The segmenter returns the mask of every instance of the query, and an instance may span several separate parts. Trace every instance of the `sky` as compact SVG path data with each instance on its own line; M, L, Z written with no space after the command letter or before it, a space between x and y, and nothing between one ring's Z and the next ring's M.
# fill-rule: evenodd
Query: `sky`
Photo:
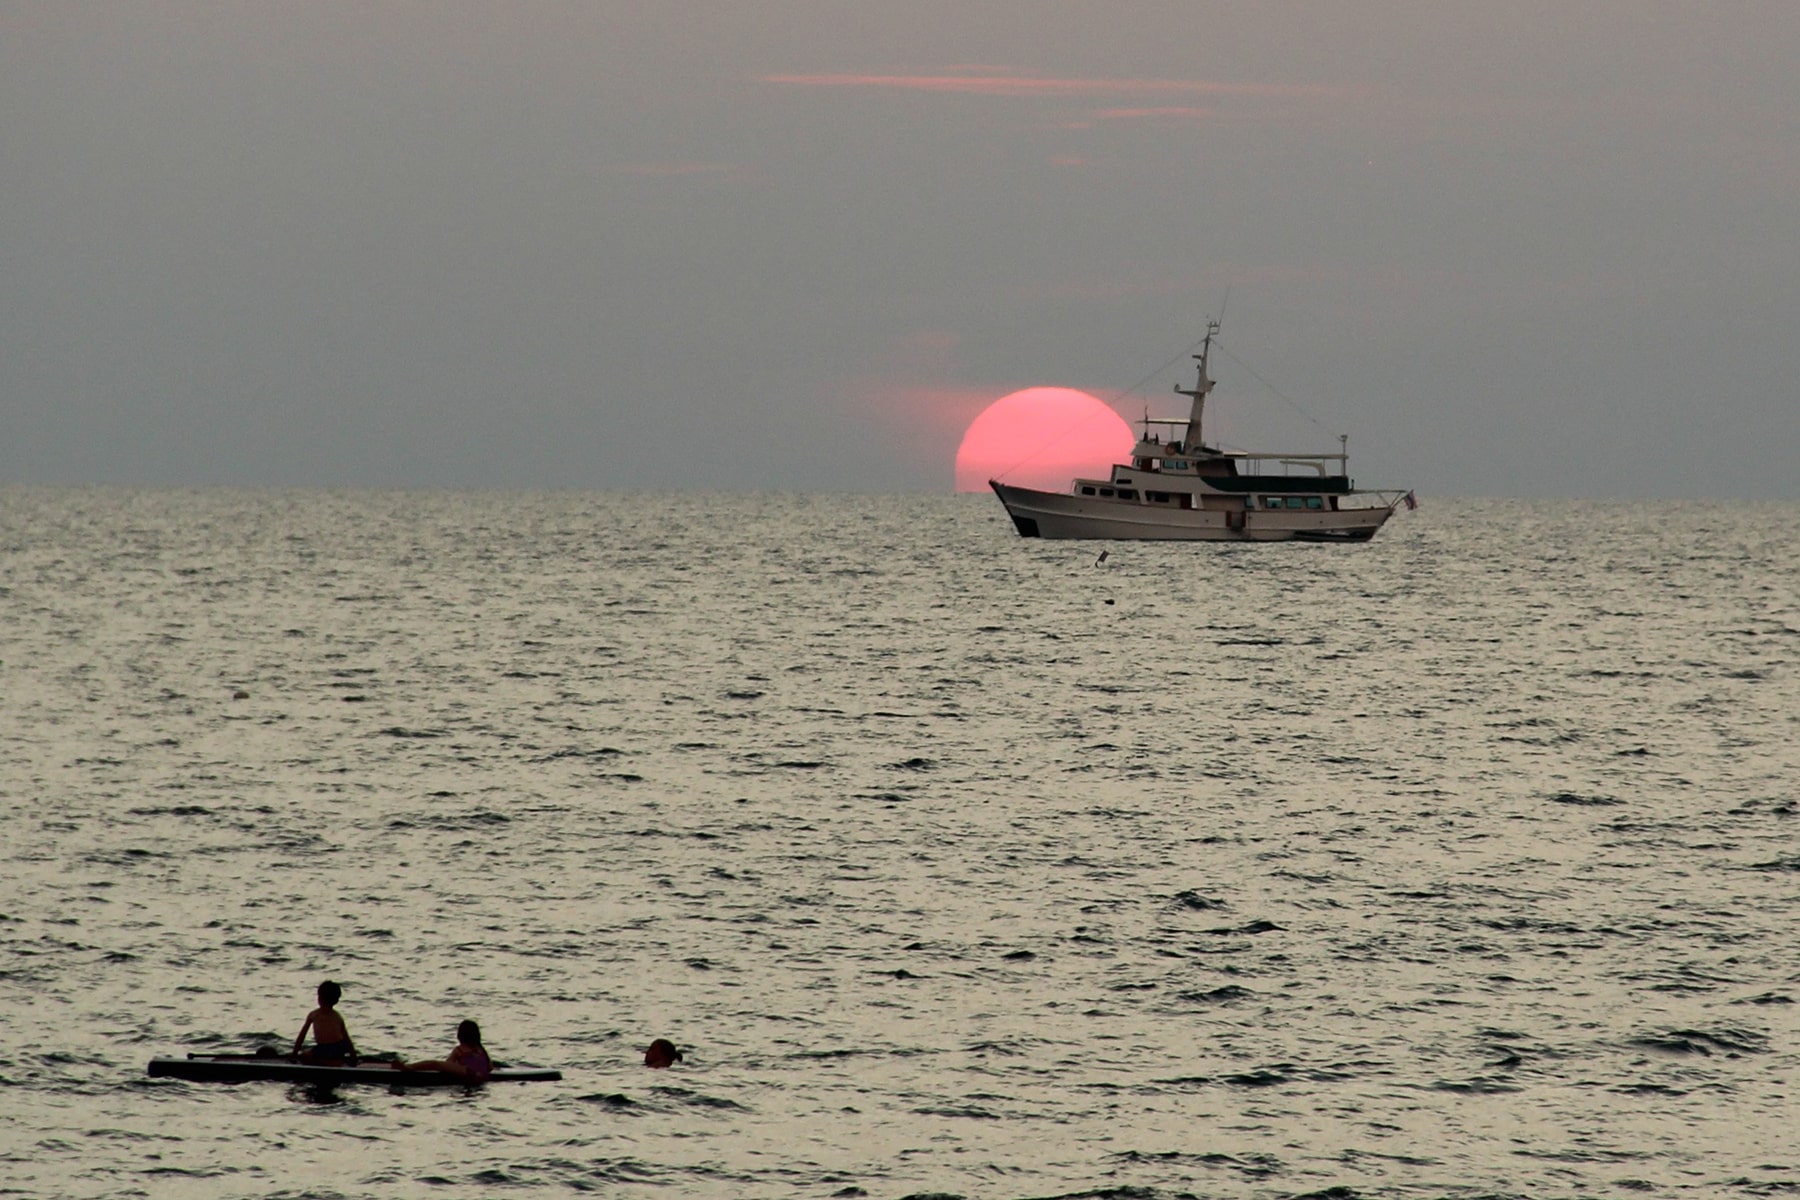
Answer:
M827 0L201 3L0 0L0 483L949 492L960 435L989 402L1031 385L1087 390L1130 418L1186 411L1169 392L1209 316L1224 319L1208 433L1239 449L1332 450L1345 432L1358 482L1431 495L1800 499L1800 3L1569 3Z

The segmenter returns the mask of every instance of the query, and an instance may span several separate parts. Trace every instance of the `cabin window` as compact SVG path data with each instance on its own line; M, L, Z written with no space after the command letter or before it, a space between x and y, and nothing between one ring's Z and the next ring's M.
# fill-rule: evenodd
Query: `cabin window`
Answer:
M1145 496L1149 501L1157 503L1168 503L1170 498L1168 493L1153 491L1146 491Z
M1115 495L1114 489L1107 487L1103 487L1099 489L1099 496L1109 498Z
M1315 510L1322 509L1324 506L1322 498L1318 497L1308 497L1305 501L1305 508Z
M1264 507L1270 509L1282 508L1283 504L1281 497L1263 497L1263 503Z
M1085 486L1085 485L1080 488L1081 495L1091 496L1095 494L1095 489L1091 486Z
M1299 509L1304 507L1305 503L1303 499L1299 497L1288 497L1285 502L1287 508L1294 509Z
M1136 500L1137 496L1136 489L1120 488L1117 493L1119 499L1132 500Z

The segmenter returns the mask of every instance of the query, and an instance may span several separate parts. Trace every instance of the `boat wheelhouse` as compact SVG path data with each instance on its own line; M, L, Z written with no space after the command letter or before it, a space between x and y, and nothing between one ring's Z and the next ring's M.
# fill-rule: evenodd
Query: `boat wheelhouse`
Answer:
M1203 442L1202 423L1205 401L1215 385L1209 374L1210 349L1220 323L1210 320L1199 355L1195 387L1173 389L1192 400L1186 419L1145 418L1129 463L1114 464L1109 479L1076 479L1069 493L1052 493L989 480L1022 537L1123 540L1367 541L1402 502L1412 504L1411 491L1358 489L1348 473L1347 436L1341 435L1337 453L1227 451Z

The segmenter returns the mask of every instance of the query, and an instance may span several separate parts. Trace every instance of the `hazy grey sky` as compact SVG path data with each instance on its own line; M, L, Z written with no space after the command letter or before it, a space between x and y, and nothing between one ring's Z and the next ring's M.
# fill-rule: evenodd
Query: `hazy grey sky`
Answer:
M947 491L960 432L987 401L1034 383L1080 388L1110 400L1191 342L1230 291L1215 432L1241 446L1326 447L1348 431L1358 479L1432 494L1800 497L1800 3L1333 3L932 0L531 3L65 3L0 1L0 482ZM1170 373L1148 388L1152 408L1169 412Z

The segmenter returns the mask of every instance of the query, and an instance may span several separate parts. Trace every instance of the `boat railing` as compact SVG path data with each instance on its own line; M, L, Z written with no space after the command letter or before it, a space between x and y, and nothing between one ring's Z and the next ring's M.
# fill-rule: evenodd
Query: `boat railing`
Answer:
M1297 469L1321 477L1348 476L1347 453L1260 452L1225 451L1223 456L1239 464L1239 474L1258 475L1294 474ZM1335 464L1336 470L1331 469L1331 464Z
M1244 461L1276 461L1284 463L1315 463L1322 464L1336 461L1342 468L1347 462L1347 453L1269 452L1229 451L1221 452L1227 457Z

